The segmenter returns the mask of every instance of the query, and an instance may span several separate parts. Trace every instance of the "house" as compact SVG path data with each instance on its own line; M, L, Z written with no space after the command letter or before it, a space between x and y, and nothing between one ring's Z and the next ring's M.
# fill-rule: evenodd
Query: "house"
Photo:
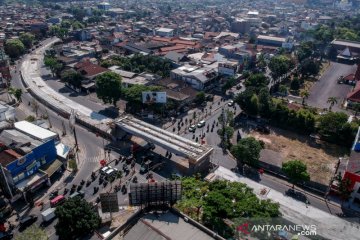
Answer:
M360 52L360 42L344 40L338 39L336 39L331 42L331 46L337 50L338 52L342 52L346 49L348 48L349 53L355 56L359 56Z
M74 69L81 74L87 79L89 80L93 80L96 76L100 75L108 71L109 71L109 69L99 66L101 65L94 64L89 61L85 61L81 62L78 62L78 63L74 65Z
M169 60L171 61L173 66L176 67L178 67L184 64L184 63L189 61L189 59L185 54L179 53L173 51L169 51L164 57L164 58Z
M352 191L350 198L348 202L349 207L355 210L360 211L360 126L357 133L357 134L355 138L353 146L352 146L350 155L348 160L342 172L338 169L337 173L338 172L342 175L342 179L347 179L350 181L350 185L349 189L353 190ZM337 183L335 182L331 187L333 192L337 193Z
M293 43L288 39L281 37L268 36L264 35L259 35L256 41L258 45L272 46L285 48L288 49L292 49L293 47Z
M157 30L156 28L155 35L162 37L173 37L174 35L174 29L168 28L158 28Z
M354 89L349 93L348 94L346 99L347 99L349 107L352 107L350 106L356 103L360 103L360 81L357 81L357 82Z
M185 65L175 69L171 71L170 75L172 79L179 80L181 80L185 82L195 89L200 91L209 89L214 87L214 83L215 83L218 77L218 63L202 66L197 66Z
M76 40L83 41L89 41L93 38L92 37L90 30L86 29L80 29L75 31L74 30L73 35Z
M122 70L117 66L108 67L110 68L108 69L122 77L122 81L121 82L123 87L125 88L129 87L133 85L149 85L152 81L154 76L152 74L148 75L144 73L145 74L139 74L127 71Z
M236 72L237 73L239 65L237 64L239 63L233 62L228 61L226 62L220 62L218 66L218 72L220 75L235 76Z
M12 107L1 101L0 102L0 122L5 121L14 121L15 119L15 108Z

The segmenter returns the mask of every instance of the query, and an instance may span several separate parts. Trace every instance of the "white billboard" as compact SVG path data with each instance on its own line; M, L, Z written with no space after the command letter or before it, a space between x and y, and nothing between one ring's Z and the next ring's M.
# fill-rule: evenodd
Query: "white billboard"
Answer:
M167 95L166 97L166 92L142 92L142 102L145 103L166 103Z

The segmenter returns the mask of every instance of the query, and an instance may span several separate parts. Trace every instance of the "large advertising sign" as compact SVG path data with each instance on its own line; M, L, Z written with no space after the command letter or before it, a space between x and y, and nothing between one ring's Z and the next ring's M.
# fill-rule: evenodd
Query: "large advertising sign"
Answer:
M142 92L142 102L145 103L166 103L166 97L167 99L166 92Z

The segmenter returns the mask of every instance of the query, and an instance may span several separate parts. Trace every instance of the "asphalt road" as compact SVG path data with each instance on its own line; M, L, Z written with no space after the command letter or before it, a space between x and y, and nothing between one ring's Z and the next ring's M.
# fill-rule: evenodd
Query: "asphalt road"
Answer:
M76 126L80 149L84 158L84 163L71 183L78 184L82 179L87 180L91 172L99 167L99 160L104 158L103 149L104 140L80 126ZM212 105L211 115L209 105L206 107L208 114L205 111L199 115L206 120L206 125L202 129L196 128L195 137L205 132L205 138L206 144L213 146L214 150L211 160L214 164L220 165L229 169L233 169L236 165L236 161L229 156L225 154L219 146L220 140L217 134L217 129L222 126L215 126L213 132L206 132L206 127L208 123L211 129L213 121L217 122L220 115L222 107L233 110L233 107L228 107L226 101L215 101ZM51 87L57 90L66 96L79 103L98 111L103 110L103 106L90 100L86 97L74 93L68 88L64 88L60 82L48 79L48 82ZM342 212L340 208L332 204L328 204L322 199L305 193L307 196L311 205L327 212L334 214ZM289 188L289 184L281 180L271 176L263 175L260 181L264 185L283 193ZM65 122L68 134L69 132L67 120L59 116L51 110L47 110L53 126L58 129L62 129L62 122ZM21 88L25 91L22 85L17 71L13 73L12 86ZM32 108L26 104L34 100L28 93L23 93L23 107ZM92 195L93 188L96 183L92 183L86 190L86 199L92 199L96 196ZM187 126L183 126L180 132L187 138L192 139L194 134L186 132ZM45 107L40 104L40 114L45 112ZM327 88L329 84L324 81L320 80L320 83ZM238 105L236 108L236 115L240 112ZM113 152L112 158L116 158L118 154ZM337 71L336 68L341 68L335 64L335 69L330 71ZM42 69L44 73L48 70ZM201 120L198 117L197 122ZM125 202L126 198L121 200ZM49 227L50 231L52 227Z
M322 109L330 107L327 101L329 97L335 97L338 99L338 103L333 106L333 111L345 111L340 107L346 97L347 93L352 89L352 86L344 84L338 84L337 81L340 76L346 76L356 71L356 65L351 65L334 62L331 62L330 66L328 67L317 82L313 86L310 91L310 95L306 102L308 105Z

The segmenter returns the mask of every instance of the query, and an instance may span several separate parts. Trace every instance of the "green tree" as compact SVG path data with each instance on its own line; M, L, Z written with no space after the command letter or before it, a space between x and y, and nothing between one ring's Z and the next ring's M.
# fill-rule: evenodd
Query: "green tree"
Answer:
M50 34L51 34L61 39L64 39L68 34L68 29L55 25L50 27Z
M312 55L314 48L313 42L309 41L307 42L301 42L296 54L299 62L301 62L305 59L309 58Z
M273 108L272 104L272 100L268 89L266 88L262 88L264 89L261 89L258 96L259 100L259 112L260 116L267 118L268 118L271 116L272 108Z
M304 76L315 76L319 73L320 69L320 64L316 61L311 59L307 59L303 61L300 66L300 73Z
M63 205L57 207L55 213L58 219L56 226L55 224L56 233L59 237L59 239L77 239L84 235L92 232L100 226L101 220L97 213L93 210L92 205L79 197L74 197L76 198L71 198L65 201Z
M182 199L175 205L178 209L196 219L225 238L229 238L233 237L235 233L234 228L226 224L224 220L230 220L230 222L236 222L238 218L260 218L264 219L273 218L281 216L279 209L279 204L271 202L270 200L260 200L257 197L249 187L242 183L236 182L230 182L222 180L217 180L209 183L194 177L188 177L186 178L182 178Z
M234 133L234 128L229 126L224 126L226 127L220 128L217 130L217 134L220 136L222 144L225 149L230 147L231 145L230 141ZM225 140L226 138L226 142Z
M338 191L343 202L349 199L353 190L351 186L352 184L350 179L348 178L343 178L340 172L336 175L335 179L337 182L338 183L337 188Z
M71 26L72 25L70 21L69 20L65 20L61 22L61 27L67 29L69 29Z
M282 164L282 170L289 179L289 181L293 184L292 188L294 189L295 185L296 184L311 180L310 179L310 176L308 172L307 171L307 167L302 161L298 160L292 160Z
M231 148L231 152L234 156L237 159L238 163L245 164L256 167L258 166L259 159L260 157L260 153L263 148L262 144L254 138L252 137L248 137L240 140L237 144L232 146Z
M270 61L268 66L271 71L271 74L275 82L276 82L287 73L290 71L293 66L293 64L290 58L284 55L277 55L279 56L272 57Z
M96 77L96 86L97 86L96 90L97 96L98 98L103 100L104 103L111 103L115 106L121 95L121 76L115 73L111 72L106 72Z
M18 88L13 88L12 86L9 90L9 94L13 95L16 99L18 102L22 102L21 98L22 96L22 89Z
M295 76L291 82L290 87L290 88L295 91L298 91L300 88L300 80L296 77Z
M73 70L67 70L63 72L62 72L61 76L61 80L77 88L79 88L81 87L82 81L84 78L81 74Z
M23 43L18 39L9 39L11 40L7 40L5 46L5 50L6 54L10 56L12 58L17 58L25 52L25 47Z
M246 87L250 87L251 86L257 88L255 89L260 89L264 87L267 87L269 83L269 79L263 74L261 73L257 73L259 74L254 74L249 77L244 83Z
M329 102L330 106L329 107L329 111L331 111L333 106L338 103L337 98L335 97L329 97L327 101L328 104Z
M318 133L328 140L332 142L337 142L341 143L339 137L344 126L347 123L348 117L345 113L341 112L329 112L329 113L322 115L318 118Z
M205 92L201 91L197 93L195 98L195 102L199 104L203 103L206 99L206 97Z
M303 91L300 91L300 95L302 98L302 105L305 105L305 101L310 95L309 91L305 90L301 90Z
M35 38L33 34L29 33L24 33L19 36L20 41L24 44L24 45L27 49L31 48L34 40Z
M282 97L289 95L288 94L288 89L286 85L280 85L279 88L279 90L278 90Z
M257 115L259 111L259 100L257 95L255 94L254 93L250 100L249 113L252 115Z
M15 235L15 240L47 240L49 239L45 231L38 227L34 225L33 225L29 227L24 231Z
M352 104L351 108L355 111L354 116L356 119L358 114L358 113L360 110L360 103L356 103Z
M60 72L62 70L63 66L55 57L47 56L45 56L44 59L44 65L48 68L49 68L53 75L54 76Z

